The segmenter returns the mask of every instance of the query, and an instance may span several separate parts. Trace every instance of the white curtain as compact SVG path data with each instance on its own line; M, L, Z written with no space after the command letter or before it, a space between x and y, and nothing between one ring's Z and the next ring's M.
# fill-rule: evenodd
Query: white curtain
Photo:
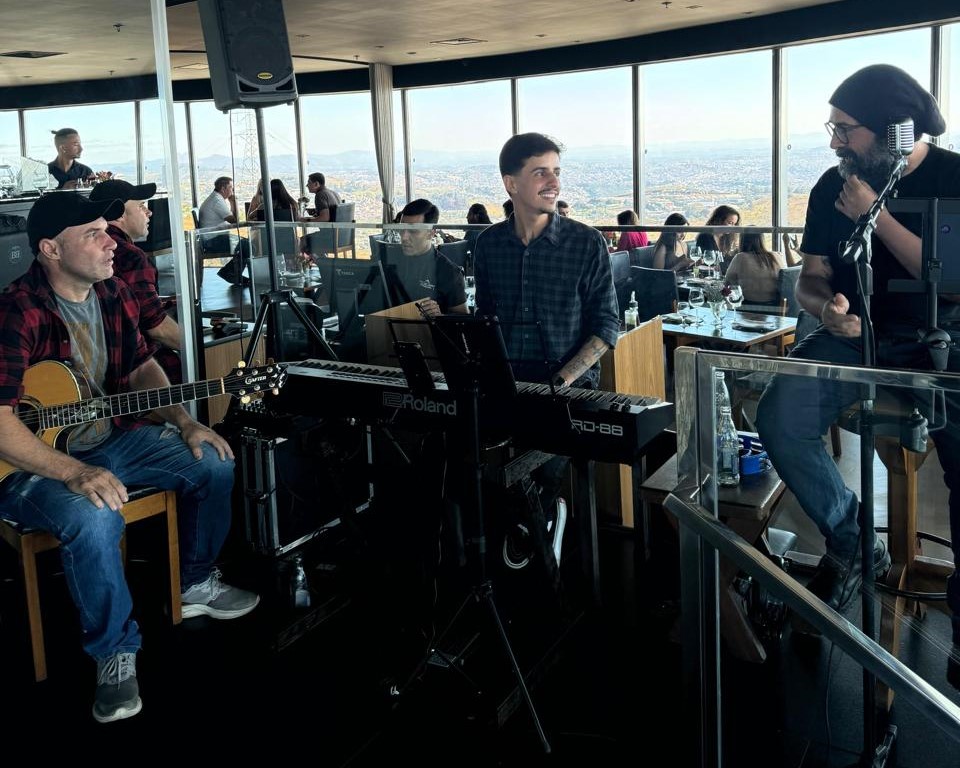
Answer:
M383 212L383 223L392 223L394 216L394 165L393 90L392 65L376 64L369 65L370 88L372 103L373 126L378 168L382 192Z

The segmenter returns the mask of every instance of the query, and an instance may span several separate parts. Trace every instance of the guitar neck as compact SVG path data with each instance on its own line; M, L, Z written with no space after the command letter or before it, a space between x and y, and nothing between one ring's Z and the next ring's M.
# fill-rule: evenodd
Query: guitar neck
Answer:
M58 426L70 426L106 418L143 413L160 408L208 398L227 393L222 379L213 379L205 381L175 385L163 388L133 391L112 395L92 398L68 404L40 408L40 424L54 424Z

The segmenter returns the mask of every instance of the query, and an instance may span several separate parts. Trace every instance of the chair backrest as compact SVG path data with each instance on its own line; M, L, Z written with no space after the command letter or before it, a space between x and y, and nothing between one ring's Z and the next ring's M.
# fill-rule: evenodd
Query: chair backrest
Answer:
M306 236L308 252L317 255L328 253L334 253L345 248L354 248L356 229L342 229L324 228L310 233ZM355 203L339 203L335 209L332 221L337 222L354 222Z
M333 220L336 222L355 222L355 202L346 203L342 202L336 206ZM355 244L356 229L350 229L348 230L337 230L337 236L336 241L339 248L348 247L353 247Z
M191 212L195 229L200 229L199 216L199 207L191 207Z
M630 287L625 294L628 302L630 290L635 293L638 304L638 322L643 322L659 315L672 312L679 296L676 278L676 273L672 270L661 270L634 266L630 268L631 274Z
M778 292L778 298L781 300L786 299L787 303L786 315L793 317L797 317L800 310L800 306L796 299L795 291L799 276L802 269L802 265L782 268L778 274L778 280L777 284Z
M656 245L652 244L646 246L630 249L630 262L631 266L650 268L653 266L653 258Z
M379 260L384 256L382 251L385 241L382 233L377 233L369 235L370 250L372 259Z
M466 240L461 240L448 243L442 243L439 247L439 252L460 268L465 268L468 252L471 248L471 243Z
M615 285L630 278L630 253L627 251L617 251L609 254L611 273L613 281Z

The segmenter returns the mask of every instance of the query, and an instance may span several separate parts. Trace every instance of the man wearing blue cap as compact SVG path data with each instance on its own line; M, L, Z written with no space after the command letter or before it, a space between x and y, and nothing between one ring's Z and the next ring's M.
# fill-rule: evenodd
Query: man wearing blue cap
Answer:
M255 608L259 596L221 583L214 561L227 535L231 518L230 499L233 482L233 456L229 445L216 433L192 419L180 405L157 409L171 427L127 419L102 419L85 423L69 434L68 452L55 449L38 438L19 418L16 409L24 395L24 376L28 367L45 360L69 361L95 393L109 395L124 391L162 388L170 385L139 330L139 304L125 283L113 277L116 244L107 233L107 221L120 218L125 205L117 200L93 202L74 192L45 195L33 205L26 226L36 262L0 296L0 458L17 470L0 485L0 512L27 527L49 531L60 540L65 578L80 615L85 651L97 661L97 684L92 715L99 723L135 716L141 708L135 658L141 644L119 550L124 518L117 512L128 499L127 485L150 485L178 491L181 578L184 618L202 615L231 620Z
M887 147L887 126L912 124L916 141L896 190L904 198L960 198L960 156L921 140L923 135L939 136L946 128L936 100L907 73L890 65L872 65L846 78L830 98L831 109L826 128L840 163L823 174L810 193L802 243L803 264L795 295L802 307L822 323L796 347L790 356L846 364L862 363L860 302L855 265L841 262L842 247L889 178L899 156ZM770 383L758 406L757 428L776 469L826 539L826 551L808 588L831 608L842 611L861 587L859 500L845 484L834 461L827 454L821 438L840 413L861 397L857 386L804 377L778 376ZM889 292L890 279L921 279L921 217L882 210L872 240L874 295L871 306L879 367L931 368L931 360L917 333L927 325L925 295ZM960 399L947 393L947 427L931 432L950 492L950 520L956 560L960 544ZM960 339L960 305L942 295L938 302L940 323L955 340ZM960 581L955 573L948 583L948 601L954 616L954 641L960 643ZM888 569L891 560L879 538L873 555L878 577ZM952 347L947 368L960 371L960 348ZM795 630L813 632L805 622L794 621Z

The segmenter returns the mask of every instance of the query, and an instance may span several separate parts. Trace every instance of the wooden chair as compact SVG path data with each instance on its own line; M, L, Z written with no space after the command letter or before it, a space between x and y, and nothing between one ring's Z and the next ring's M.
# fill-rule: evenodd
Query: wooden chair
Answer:
M0 519L0 536L12 546L18 553L24 585L35 676L37 682L45 680L47 673L36 558L39 553L55 549L60 546L60 541L48 532L27 528L8 520ZM160 515L166 515L171 613L172 623L180 624L182 616L176 492L169 490L159 490L155 488L142 488L131 491L129 500L121 509L126 524ZM125 539L120 546L125 560Z

